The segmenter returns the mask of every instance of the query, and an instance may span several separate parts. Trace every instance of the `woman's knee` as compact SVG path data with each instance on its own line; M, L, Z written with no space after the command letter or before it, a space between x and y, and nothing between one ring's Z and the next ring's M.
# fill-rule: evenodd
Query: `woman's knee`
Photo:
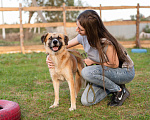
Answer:
M97 85L93 84L92 86L88 84L83 93L81 97L81 102L84 106L88 106L93 105L98 103L106 97L107 95L106 91L102 90L104 89L102 88Z
M86 67L82 69L81 74L84 79L87 80L91 78L91 73L88 67Z
M83 93L82 92L81 101L82 105L87 106L93 105L92 104L88 102L87 97L88 99L88 94L90 85L88 84L85 89ZM90 100L91 99L94 97L90 96Z
M87 100L86 96L82 95L81 97L81 101L82 105L86 106L90 106L90 105L87 101Z

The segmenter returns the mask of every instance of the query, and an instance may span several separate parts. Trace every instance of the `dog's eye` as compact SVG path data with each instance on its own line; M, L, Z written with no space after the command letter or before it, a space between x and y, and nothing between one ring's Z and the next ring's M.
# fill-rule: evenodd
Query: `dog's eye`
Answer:
M58 39L62 39L62 38L58 36Z
M48 39L51 40L52 40L52 36Z

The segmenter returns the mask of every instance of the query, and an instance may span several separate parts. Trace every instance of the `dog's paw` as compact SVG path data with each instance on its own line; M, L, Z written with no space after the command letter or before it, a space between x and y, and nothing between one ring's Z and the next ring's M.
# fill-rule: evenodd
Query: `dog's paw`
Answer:
M55 108L59 106L58 103L57 105L53 105L48 108Z
M73 111L74 110L75 112L76 108L69 108L69 111Z

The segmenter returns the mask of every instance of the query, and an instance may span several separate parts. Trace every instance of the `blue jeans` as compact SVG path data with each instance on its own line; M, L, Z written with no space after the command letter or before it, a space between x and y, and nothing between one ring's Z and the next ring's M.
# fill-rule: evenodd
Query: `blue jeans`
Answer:
M135 75L134 66L131 68L111 68L104 66L104 83L106 91L104 91L103 87L103 73L102 66L100 65L91 65L93 66L88 66L84 68L83 69L81 72L83 78L87 81L94 84L92 85L93 89L93 90L91 88L89 91L89 86L88 84L84 91L81 98L81 102L82 104L87 106L95 104L99 102L106 97L109 92L116 92L120 90L120 86L119 85L128 83L133 79ZM94 89L95 95L95 100L92 104L91 100L92 102L94 98L94 94L93 92ZM88 97L87 95L88 93Z

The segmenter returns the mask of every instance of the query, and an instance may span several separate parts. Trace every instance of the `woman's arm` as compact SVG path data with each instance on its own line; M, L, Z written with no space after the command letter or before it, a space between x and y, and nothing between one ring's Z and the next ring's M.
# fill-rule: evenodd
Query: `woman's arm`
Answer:
M118 56L116 50L113 45L108 45L107 51L106 54L109 61L109 62L103 64L106 66L113 68L117 68L119 65L119 61Z
M76 37L69 41L68 42L67 48L70 48L79 44L78 40L77 39L77 35Z
M53 63L49 57L49 56L48 54L46 58L46 62L47 64L49 69L53 69L54 68L54 64Z
M105 66L113 68L117 68L119 65L119 61L116 50L115 49L112 45L108 45L108 46L107 50L106 55L109 61L106 63L104 63L104 67ZM86 59L84 59L84 61L86 64L87 65L97 64L101 65L101 63L96 62L88 58Z

